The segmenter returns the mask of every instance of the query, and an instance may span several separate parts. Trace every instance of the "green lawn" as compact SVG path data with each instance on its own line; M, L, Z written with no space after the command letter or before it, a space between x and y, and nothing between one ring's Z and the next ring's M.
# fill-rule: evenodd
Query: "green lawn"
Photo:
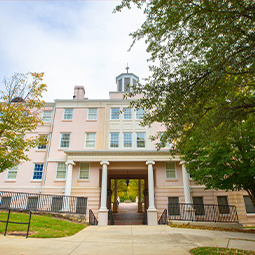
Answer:
M201 247L197 248L190 250L190 253L193 255L209 255L207 254L214 255L254 255L255 253L255 252L251 251L240 250L238 249L234 249L211 247Z
M86 225L58 219L54 218L50 214L41 216L32 214L30 228L29 233L29 237L42 238L49 238L64 237L73 235L86 227ZM27 230L27 225L21 225L9 223L7 231L7 234L25 234ZM13 213L11 212L9 221L20 222L28 222L29 214L21 213ZM7 212L0 212L0 220L7 220ZM6 224L0 222L0 233L2 234L4 233Z

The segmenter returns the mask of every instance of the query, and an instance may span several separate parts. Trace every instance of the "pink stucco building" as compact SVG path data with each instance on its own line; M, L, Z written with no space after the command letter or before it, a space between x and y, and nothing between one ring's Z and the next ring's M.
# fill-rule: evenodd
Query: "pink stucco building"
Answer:
M210 190L205 190L205 186L196 186L185 169L185 165L177 155L173 158L169 155L169 147L157 151L154 144L159 141L153 142L149 139L151 135L164 131L164 127L160 124L154 124L151 128L139 126L140 120L143 115L143 110L128 108L130 100L123 100L123 93L129 89L128 85L138 81L138 77L131 73L124 73L116 77L117 90L109 93L109 99L101 100L91 100L85 97L85 89L81 86L75 86L73 99L57 99L51 103L46 103L41 112L44 125L38 126L36 132L26 134L30 136L43 135L48 139L48 145L40 145L29 152L30 161L21 164L0 174L0 190L20 192L80 196L87 198L87 212L90 208L98 218L100 225L106 225L108 221L108 209L113 207L113 211L117 211L116 192L111 190L111 180L122 179L126 178L144 180L145 187L139 191L145 195L143 206L140 197L138 203L138 212L148 207L148 224L155 225L164 209L168 208L168 202L181 203L189 203L231 205L235 205L240 223L248 224L255 222L255 211L246 192L230 192ZM111 192L115 193L115 202L111 205L109 198Z

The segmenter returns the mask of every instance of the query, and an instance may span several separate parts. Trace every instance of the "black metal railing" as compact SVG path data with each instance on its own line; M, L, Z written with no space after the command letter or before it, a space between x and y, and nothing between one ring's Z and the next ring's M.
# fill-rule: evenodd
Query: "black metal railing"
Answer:
M225 205L203 204L198 204L176 203L169 203L168 206L168 214L169 220L199 221L210 222L226 222L239 223L238 218L236 210L236 207L231 205Z
M92 210L90 208L89 213L89 225L98 225L98 221L95 216Z
M110 209L108 213L108 220L110 224L110 225L114 225L114 222L112 210Z
M31 219L31 214L32 214L31 210L26 210L10 209L0 209L3 210L7 210L8 212L7 216L7 220L6 221L2 220L0 220L1 223L6 223L4 235L5 237L7 233L7 231L8 226L11 222L11 224L28 225L27 229L26 238L28 238L29 231ZM28 212L29 214L29 218L28 222L18 222L10 221L10 215L11 211L18 212Z
M85 197L66 196L60 195L41 194L31 193L12 192L6 191L0 191L0 209L11 209L26 210L48 212L69 213L82 214L86 214L87 208L87 198Z
M162 214L159 220L158 219L158 224L162 225L166 225L167 223L168 217L167 213L167 209L165 209Z
M148 224L147 219L147 210L145 210L144 215L144 217L142 223L143 225L147 225Z

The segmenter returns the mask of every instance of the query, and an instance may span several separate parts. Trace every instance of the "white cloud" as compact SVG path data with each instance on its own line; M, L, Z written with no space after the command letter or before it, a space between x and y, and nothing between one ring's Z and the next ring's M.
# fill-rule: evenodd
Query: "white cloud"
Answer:
M1 36L0 47L0 70L0 81L5 76L10 76L15 72L25 72L30 71L45 72L45 81L48 86L48 91L43 98L47 101L62 98L71 99L73 95L73 86L84 84L87 98L108 98L108 92L116 90L115 77L125 71L126 64L129 63L130 70L141 78L148 75L148 67L146 51L146 45L142 42L138 42L131 51L127 52L132 42L132 38L128 34L138 28L143 21L142 12L134 8L130 10L125 10L121 13L113 14L112 11L118 1L85 1L81 2L69 1L57 1L51 2L47 1L29 2L0 2L0 32Z

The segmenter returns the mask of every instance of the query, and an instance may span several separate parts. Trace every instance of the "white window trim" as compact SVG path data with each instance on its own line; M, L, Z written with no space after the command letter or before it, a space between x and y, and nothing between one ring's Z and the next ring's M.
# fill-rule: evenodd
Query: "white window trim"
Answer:
M121 140L120 136L120 132L110 132L109 139L109 148L112 149L120 149L120 144L121 146L120 140ZM119 138L118 136L118 147L111 147L111 135L112 133L117 134L118 134Z
M44 111L43 111L42 118L42 122L44 122L48 123L52 121L52 111L50 110L46 110ZM45 121L43 120L44 114L44 112L50 112L51 112L50 119L49 121Z
M36 149L42 151L48 150L47 149L47 143L45 144L46 148L43 149L39 148L39 143L36 148ZM47 138L46 143L48 141L49 135L47 134L39 134L39 136L46 136Z
M146 149L146 132L136 132L135 135L136 133L135 139L136 137L135 141L135 145L136 149ZM143 147L138 147L137 144L137 134L139 133L144 133L145 135L145 141L144 139L145 146Z
M63 120L68 121L74 120L73 119L73 115L74 109L72 108L64 108L63 116ZM71 109L72 111L72 118L70 119L65 119L65 111L68 110Z
M124 107L123 110L123 120L132 120L133 118L133 109L132 108ZM131 118L130 119L126 119L125 116L125 109L130 109L131 111Z
M121 117L120 111L121 111L120 107L111 107L110 110L110 120L117 121L118 121L122 118ZM112 109L118 109L119 111L119 116L118 114L119 118L117 119L112 119Z
M65 162L57 162L55 174L55 180L66 180L67 170L67 165L66 167L66 171L65 178L57 178L58 164L60 163L64 163L65 165Z
M86 132L85 135L85 148L89 148L87 149L91 148L95 148L96 146L96 135L97 137L96 132ZM95 134L94 146L92 147L87 147L87 143L86 145L87 141L87 134Z
M60 133L60 138L59 149L66 149L70 148L71 137L71 133L69 132L62 132L64 133ZM69 141L69 147L61 147L62 134L70 134Z
M82 180L82 181L86 180L90 180L90 163L86 162L82 162L79 164L83 163L87 163L89 167L88 173L89 171L88 178L86 179L81 179L80 176L80 171L81 173L80 169L80 165L79 168L79 173L78 180Z
M42 181L45 168L45 163L39 162L34 162L33 165L32 179L32 181ZM34 176L35 166L36 164L41 165L43 165L42 174L42 178L40 179L35 179L33 178Z
M15 181L17 178L18 168L18 164L17 166L15 179L13 179L9 178L9 172L11 168L8 168L7 175L6 176L6 180Z
M167 163L169 162L165 162L165 169L166 179L169 180L173 180L177 179L177 175L176 162L172 162L175 166L175 178L168 178L167 175Z
M93 120L91 121L95 120L93 121L97 120L98 116L98 108L88 108L87 115L87 120ZM89 109L96 109L96 119L90 119L89 116Z
M123 132L122 135L122 139L123 149L128 149L126 150L130 149L133 149L133 142L134 144L133 137L133 133L131 132ZM131 147L125 147L124 144L124 134L131 134L131 143L132 143Z
M141 108L137 109L135 112L135 119L137 120L141 120L143 118L137 118L137 116L138 110L141 110L139 109L143 110L144 109ZM144 115L144 111L143 112L143 117Z

